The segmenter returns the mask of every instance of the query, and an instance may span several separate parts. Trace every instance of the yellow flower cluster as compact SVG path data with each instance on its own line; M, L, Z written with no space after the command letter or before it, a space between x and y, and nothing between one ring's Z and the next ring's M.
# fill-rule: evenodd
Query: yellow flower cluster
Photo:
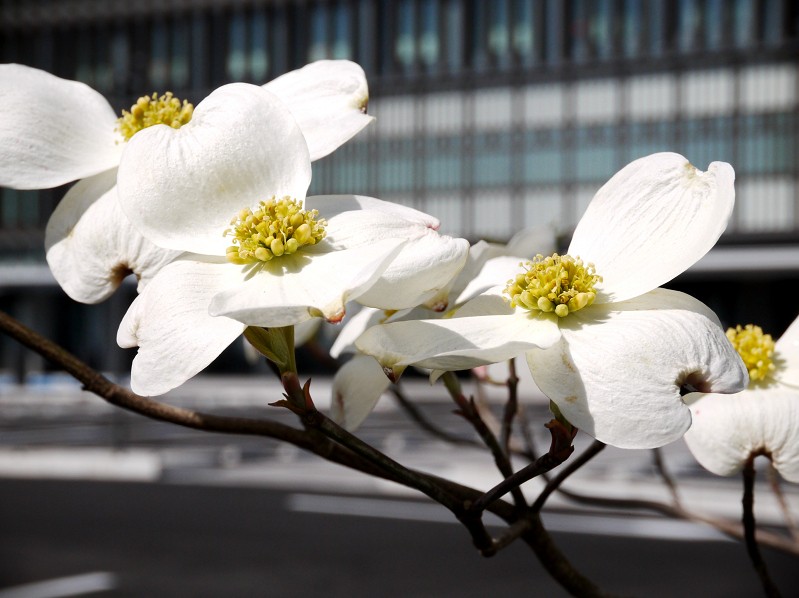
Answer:
M770 334L764 334L760 326L748 324L743 327L739 325L726 331L726 335L742 359L749 373L750 382L757 383L765 381L776 369L773 357L775 343Z
M232 229L227 229L223 234L233 237L232 245L227 248L226 256L229 261L238 264L246 264L269 261L275 257L294 253L303 246L316 244L326 236L324 219L316 220L318 210L305 211L300 203L287 196L277 200L273 197L267 201L261 201L255 210L243 209L231 220Z
M191 120L194 108L192 104L185 100L181 101L170 92L167 92L159 97L155 92L150 96L141 96L129 111L123 110L122 115L118 120L117 129L127 142L134 134L143 129L158 124L165 124L176 129L186 124Z
M571 313L592 304L596 297L594 285L603 279L595 273L593 264L584 265L581 259L565 255L561 256L556 253L546 258L539 254L534 259L523 264L525 271L508 282L505 292L509 297L513 307L519 306L532 311L553 312L560 317L564 317Z

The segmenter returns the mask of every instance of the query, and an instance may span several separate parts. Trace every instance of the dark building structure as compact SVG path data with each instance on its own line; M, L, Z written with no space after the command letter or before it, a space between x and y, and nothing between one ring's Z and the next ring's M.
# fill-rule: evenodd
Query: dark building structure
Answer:
M356 60L367 71L376 123L333 155L315 164L311 192L366 194L416 207L440 217L443 231L469 238L505 239L524 226L550 226L566 239L596 189L628 161L656 151L679 151L701 169L714 160L730 161L736 169L737 206L728 231L707 259L672 284L708 302L726 323L754 320L778 334L799 312L799 239L799 3L790 0L328 0L3 0L0 4L0 62L20 62L93 85L120 111L141 95L168 90L196 104L215 87L232 80L260 83L319 58ZM68 300L51 278L43 259L43 229L64 189L24 192L0 189L0 306L31 322L102 369L125 371L130 355L110 351L119 321L135 291L132 285L101 306L80 306ZM0 337L0 373L42 368L34 358Z

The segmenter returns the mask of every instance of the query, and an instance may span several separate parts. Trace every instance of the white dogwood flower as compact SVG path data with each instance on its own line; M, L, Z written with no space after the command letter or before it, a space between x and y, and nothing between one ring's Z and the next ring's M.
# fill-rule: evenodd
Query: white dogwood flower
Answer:
M678 154L664 153L641 158L626 166L598 191L578 225L566 255L536 256L504 288L498 287L470 301L450 319L391 323L369 329L357 340L358 349L374 356L395 377L411 363L435 370L458 370L501 361L525 354L535 382L571 423L607 444L630 448L658 447L681 437L691 424L690 411L681 398L681 389L688 385L703 391L738 392L748 383L747 371L725 337L714 313L700 302L684 294L657 288L702 258L725 229L734 203L734 172L728 164L715 162L703 173Z
M799 483L799 319L797 319L776 343L757 326L750 325L728 329L727 334L749 370L750 382L747 390L731 395L693 393L687 401L693 416L692 428L685 434L685 441L696 459L703 467L718 475L731 475L739 472L751 456L764 455L770 459L774 467L786 480Z
M135 272L141 289L158 269L178 254L151 244L132 227L117 205L115 181L116 171L126 141L143 128L159 124L180 127L192 118L193 106L168 94L141 97L120 119L103 96L83 83L62 79L41 70L17 64L0 64L0 99L4 107L0 122L0 186L21 189L44 189L83 179L67 193L56 209L47 226L45 242L48 263L57 281L74 300L93 304L109 297L128 273ZM363 69L350 61L319 61L284 75L262 86L285 102L306 138L312 160L326 156L374 120L365 114L368 92Z
M335 358L345 353L357 352L355 341L369 327L388 322L412 320L444 316L444 311L435 312L436 305L445 306L449 310L456 310L467 301L514 275L520 262L540 250L554 250L556 241L553 230L546 228L522 229L507 244L491 243L481 240L470 247L468 259L464 267L448 287L441 290L441 298L432 300L433 308L424 306L388 313L383 310L371 308L363 308L344 325L330 349L330 355ZM331 416L335 421L349 430L355 430L371 412L390 383L378 362L371 356L355 355L337 370L332 384Z
M464 267L469 243L437 234L438 220L418 211L371 198L352 196L305 196L312 174L306 141L284 103L267 91L249 84L232 84L219 88L198 105L190 122L179 129L158 126L139 132L128 144L117 174L119 202L134 226L156 245L187 253L161 269L138 297L121 324L118 339L121 345L140 347L133 365L132 387L142 394L161 394L202 370L248 326L285 327L319 316L335 323L344 318L346 301L357 299L385 309L401 309L430 299Z

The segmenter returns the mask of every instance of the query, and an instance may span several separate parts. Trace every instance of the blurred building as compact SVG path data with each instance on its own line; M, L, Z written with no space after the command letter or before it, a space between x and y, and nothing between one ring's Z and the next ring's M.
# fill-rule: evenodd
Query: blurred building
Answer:
M377 123L330 157L315 164L312 192L367 194L417 207L441 218L443 231L469 238L505 239L524 226L552 226L566 239L596 189L629 160L658 151L679 151L702 169L715 160L729 161L737 171L737 207L728 232L706 261L673 284L708 302L725 321L755 320L779 334L799 310L799 248L799 3L792 0L215 0L1 0L0 5L0 61L24 63L85 82L102 92L117 109L128 108L139 95L170 90L196 104L215 87L230 81L261 83L312 60L341 57L359 62L367 72ZM134 293L133 285L104 305L88 307L71 303L52 280L43 260L43 229L64 189L24 193L5 189L0 200L0 306L32 322L100 368L124 369L130 356L110 351L118 323ZM0 369L36 367L9 340L0 338Z

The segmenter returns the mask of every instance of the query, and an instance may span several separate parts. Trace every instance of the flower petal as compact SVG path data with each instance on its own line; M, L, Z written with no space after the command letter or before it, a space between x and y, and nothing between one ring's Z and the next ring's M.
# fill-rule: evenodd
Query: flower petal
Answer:
M778 386L773 388L749 389L734 395L726 395L693 393L685 398L691 409L693 420L691 428L685 435L685 441L696 459L703 467L718 475L731 475L738 472L751 454L768 453L775 468L789 481L799 482L799 392L794 389Z
M4 106L0 122L0 186L18 189L40 189L54 187L116 167L122 150L121 138L115 131L117 118L112 108L102 95L84 84L59 78L41 70L17 64L0 64L0 105Z
M373 284L400 251L405 241L397 238L388 238L370 245L368 252L360 247L336 250L326 240L312 248L265 263L258 271L252 270L247 275L246 268L239 267L239 280L230 287L214 296L210 306L210 314L231 317L252 326L276 327L296 324L312 317L323 317L335 323L343 319L346 301L356 298Z
M230 284L229 276L239 274L226 264L210 263L179 259L163 268L136 299L121 322L117 337L119 345L123 347L140 347L132 365L131 386L136 393L148 396L162 394L182 384L205 368L245 330L245 325L232 319L209 316L208 305L213 294Z
M387 317L385 311L367 307L362 307L356 314L347 318L346 322L340 331L331 347L329 352L331 357L337 358L344 353L352 353L356 352L355 341L364 331L371 327L380 323Z
M776 377L784 383L799 387L799 319L798 317L775 343L775 354L782 362Z
M437 370L460 370L510 359L534 347L548 347L559 340L560 334L553 316L532 316L527 312L517 312L433 320L404 321L376 326L369 329L356 341L356 345L362 352L373 356L386 368L396 371L411 365Z
M738 392L747 386L748 375L742 362L722 331L713 312L700 302L685 294L663 289L656 290L623 303L595 305L573 313L559 322L563 340L549 349L533 349L526 354L536 383L572 424L603 442L622 448L651 448L664 445L682 436L691 424L690 414L680 395L681 385L689 384L704 391L721 392Z
M734 203L734 171L728 164L714 161L703 174L679 154L661 153L636 160L617 173L596 194L576 228L568 253L596 265L596 273L603 277L603 282L597 285L598 301L620 301L641 295L667 282L684 271L706 254L726 228Z
M365 115L369 96L365 74L359 65L345 60L323 60L312 63L283 75L262 86L285 102L298 124L308 144L311 160L315 161L329 154L342 145L373 121L374 117Z
M195 108L191 122L178 129L162 126L153 126L139 132L128 142L118 173L119 195L122 207L135 226L150 240L162 247L202 254L223 256L230 242L223 234L232 219L241 209L254 207L259 200L287 196L303 200L312 176L305 139L285 105L273 95L257 86L239 83L223 86L212 93Z
M329 218L328 236L333 243L345 243L351 248L357 245L368 246L388 237L402 238L409 241L396 258L372 287L358 297L358 302L368 306L383 309L402 309L412 307L436 297L442 289L446 288L465 263L468 255L468 241L438 234L436 230L439 224L435 218L421 212L377 199L359 196L314 196L307 199L308 208L317 208L322 216ZM374 224L369 224L365 218L374 218ZM357 219L352 214L360 214Z
M332 391L331 417L337 423L350 431L355 431L371 412L381 396L390 384L381 367L374 358L361 355L356 355L339 369L334 376Z
M458 305L470 300L480 294L497 285L505 285L518 273L522 271L521 261L519 257L511 256L499 256L491 259L484 263L482 268L465 286L461 292L452 303Z
M116 192L116 168L82 180L73 186L61 201L51 216L46 229L45 242L47 261L54 276L66 293L74 300L85 303L97 303L109 297L129 273L135 274L139 281L139 292L162 267L178 256L179 252L159 248L142 237L132 226L120 208Z

